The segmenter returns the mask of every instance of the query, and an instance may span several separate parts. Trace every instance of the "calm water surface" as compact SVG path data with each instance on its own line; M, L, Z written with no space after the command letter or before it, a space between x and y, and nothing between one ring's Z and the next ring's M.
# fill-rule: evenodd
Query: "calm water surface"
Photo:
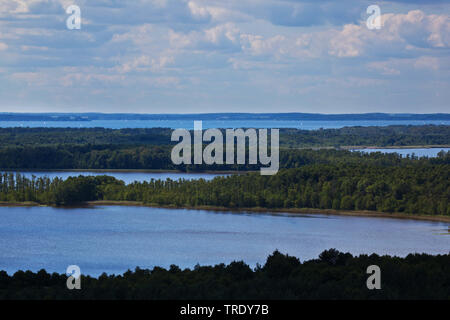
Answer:
M234 260L244 260L252 266L264 263L267 256L276 249L299 257L303 260L314 258L325 249L333 248L354 254L373 253L404 256L414 252L424 252L432 254L448 253L450 249L450 235L445 234L449 224L433 222L379 218L351 217L316 215L278 215L251 213L214 212L201 210L171 209L136 207L102 206L103 207L70 209L39 207L0 207L0 268L11 274L19 269L38 270L42 268L52 272L64 273L68 265L79 265L83 273L96 276L104 272L117 274L136 267L151 268L156 265L166 267L172 264L191 268L198 263L205 265L230 262Z
M293 121L289 120L205 120L203 123L203 129L212 128L297 128L307 130L314 130L322 128L341 128L347 126L377 126L400 125L422 125L426 124L445 125L450 125L450 121L444 120L440 121L434 120L385 120L357 121L353 120L345 121L341 120L337 121L303 121L297 120ZM94 120L92 121L0 121L0 127L71 127L78 128L99 127L116 129L127 128L153 128L157 127L172 128L180 128L193 129L193 120Z
M184 179L188 180L201 179L210 180L217 176L225 176L230 174L199 173L166 172L120 172L116 171L108 172L76 171L20 171L20 174L30 179L34 176L37 178L42 177L48 177L51 179L58 177L66 180L69 177L76 177L80 175L85 176L91 176L106 175L115 177L115 178L123 181L128 184L138 181L138 182L149 181L152 179L159 180L165 180L169 178L173 180Z

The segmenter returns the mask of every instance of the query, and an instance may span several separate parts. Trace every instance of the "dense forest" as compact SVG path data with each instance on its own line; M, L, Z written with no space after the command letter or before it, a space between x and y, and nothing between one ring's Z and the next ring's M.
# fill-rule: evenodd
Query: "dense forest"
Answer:
M66 179L38 177L28 179L20 174L6 171L24 169L153 169L191 171L214 170L228 170L251 171L260 169L258 165L174 165L171 160L170 129L124 129L118 130L97 128L87 129L51 128L0 128L0 195L0 202L7 204L29 202L46 205L63 206L81 205L90 201L119 201L156 206L283 210L308 208L330 210L349 210L396 213L450 216L450 152L440 152L437 158L403 157L397 154L367 153L346 151L343 146L369 146L450 145L450 126L428 126L356 127L308 131L293 129L280 129L280 171L274 176L263 176L256 172L214 178L213 180L153 180L128 184L109 176L79 176ZM66 285L67 276L41 270L37 273L18 271L12 276L0 270L0 299L184 299L188 297L192 299L450 299L450 255L411 254L404 258L372 255L354 256L331 249L322 253L318 259L302 262L298 259L276 252L269 256L265 264L252 269L242 261L183 270L173 265L168 270L156 267L152 270L137 269L117 276L104 274L98 278L82 276L82 290L67 290ZM373 264L380 266L382 273L382 290L368 290L366 286L366 267ZM329 147L318 151L311 147Z
M169 157L173 146L159 143L167 143L169 129L130 129L125 130L89 129L46 129L41 129L10 129L7 134L0 134L0 169L153 169L189 171L216 170L258 170L260 165L183 165L174 165ZM307 164L322 163L351 163L360 162L384 165L393 165L404 164L416 159L416 157L403 158L396 154L369 154L336 149L322 149L318 150L281 147L280 152L280 168L296 168ZM280 138L285 140L285 144L300 138L286 131ZM449 143L450 137L443 134L437 139L427 136L431 142ZM449 156L443 153L435 161L442 163L448 162ZM350 135L346 137L355 143L357 138ZM134 132L130 136L126 135L127 130ZM141 130L149 133L135 134ZM375 138L375 132L368 135ZM355 128L347 128L351 131Z
M227 265L203 266L182 270L173 264L169 269L155 267L151 270L137 268L133 271L128 271L121 275L112 275L102 274L99 278L81 275L81 290L68 290L66 287L67 275L54 273L50 274L43 270L36 273L29 271L17 271L11 276L0 270L0 299L187 299L203 299L207 300L224 299L402 299L450 299L450 254L443 255L411 254L404 258L375 255L362 255L355 257L348 253L343 253L331 248L321 253L318 259L301 262L298 258L282 254L276 251L268 257L264 265L252 269L242 261L235 261ZM381 290L369 290L366 285L368 275L365 270L371 265L378 265L381 271Z
M320 147L351 146L376 146L383 147L387 146L430 145L450 145L450 126L442 125L433 125L413 126L362 127L347 127L336 129L303 130L297 129L280 129L280 147ZM5 147L30 146L87 145L123 145L127 146L148 145L169 145L172 129L164 128L130 129L82 128L17 128L0 128L0 146Z
M440 152L437 158L403 157L397 154L367 153L336 149L300 149L283 147L280 152L280 168L285 169L270 178L254 174L217 178L212 181L153 181L128 185L111 177L77 177L63 181L59 179L50 180L45 178L31 179L5 172L0 177L0 201L15 202L29 201L53 205L71 205L93 200L137 201L152 205L178 206L209 206L233 208L307 208L343 210L367 210L387 212L402 212L415 214L449 215L450 188L449 183L450 152ZM171 129L130 129L116 130L96 128L88 129L7 128L0 130L0 166L3 170L34 169L153 169L190 171L215 170L257 171L260 165L174 165L170 159L171 146L166 144L170 135ZM448 143L450 136L450 126L396 126L379 128L363 127L310 131L285 129L281 136L286 146L292 141L310 144L341 141L350 141L354 144L381 139L392 139L406 143Z
M413 214L450 215L450 164L416 163L412 162L408 165L392 166L384 166L355 163L305 165L299 168L284 169L272 176L262 176L257 173L217 177L210 181L201 180L154 180L126 185L113 177L103 176L71 177L64 181L58 178L51 180L47 178L27 179L19 174L5 173L0 176L0 201L18 202L27 201L56 205L71 205L93 200L137 201L153 205L168 205L182 207L214 206L232 208L309 208L343 210L367 210L387 212L401 212Z
M176 165L172 163L170 156L171 148L162 146L155 146L126 148L110 146L68 146L48 147L42 146L32 147L0 148L0 168L5 170L12 169L145 169L177 170L182 171L229 170L258 170L261 165L252 165L248 164L238 165L217 164L209 165L204 164L200 165ZM417 156L403 157L397 154L391 154L354 152L345 150L325 149L318 150L306 149L297 150L293 149L282 149L280 153L280 168L297 168L304 165L317 163L321 164L330 163L357 163L361 162L382 165L402 165L418 161ZM422 159L421 162L450 163L450 153L441 152L436 159Z

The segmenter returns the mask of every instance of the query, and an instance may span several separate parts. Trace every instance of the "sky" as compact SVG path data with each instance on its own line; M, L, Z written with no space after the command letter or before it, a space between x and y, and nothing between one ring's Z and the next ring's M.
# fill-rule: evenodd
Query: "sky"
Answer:
M0 112L208 113L219 112L271 112L354 113L376 112L399 113L450 113L450 0L407 0L377 1L355 0L135 0L0 0ZM70 5L78 5L81 16L81 29L69 29L66 23L75 21L65 12ZM367 8L371 5L379 5L381 16L375 21ZM380 29L369 28L366 21L370 18L375 23L380 22Z

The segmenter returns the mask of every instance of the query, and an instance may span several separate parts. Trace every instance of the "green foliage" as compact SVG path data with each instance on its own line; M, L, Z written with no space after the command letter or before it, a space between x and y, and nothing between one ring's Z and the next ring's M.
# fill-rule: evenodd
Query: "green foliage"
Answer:
M448 300L450 296L450 254L443 255L411 254L404 258L375 255L353 257L350 253L344 253L331 249L320 254L319 259L302 262L297 258L276 252L269 256L264 266L252 269L242 261L233 262L228 265L221 264L213 266L197 266L193 269L181 269L173 264L168 270L158 267L148 270L137 268L133 271L128 271L121 275L109 275L103 274L97 278L82 276L81 282L82 290L67 290L66 285L67 276L55 273L50 274L43 270L36 273L19 271L10 276L5 271L0 271L0 299L187 299L325 299L437 299ZM369 276L366 272L367 266L376 264L381 268L381 290L367 290L366 281Z
M440 125L407 126L395 125L397 126L371 127L347 127L336 129L303 130L297 129L280 129L280 146L293 148L302 147L366 146L370 145L375 146L441 145L448 145L450 140L450 126ZM24 146L75 145L125 145L129 146L160 145L166 145L171 144L170 139L172 130L167 128L107 129L103 128L0 128L0 145L4 147L9 146Z
M159 128L145 129L122 129L118 130L99 128L76 129L72 128L0 128L0 168L5 169L156 169L190 171L209 170L259 170L259 165L173 165L170 155L173 144L170 140L171 130ZM295 168L314 163L334 163L338 161L343 163L363 161L383 165L397 165L407 163L418 158L414 157L403 158L396 154L367 154L333 149L345 145L359 146L363 145L388 146L422 145L448 145L450 141L450 126L429 126L353 127L338 129L314 130L280 129L280 167L285 168ZM297 150L301 147L334 147L326 150ZM435 160L450 162L450 155L444 155Z
M96 146L84 146L62 145L60 146L24 146L0 148L0 168L5 170L36 169L153 169L191 171L212 171L229 170L240 171L259 170L260 165L230 165L224 164L205 165L174 165L170 159L171 146L144 146L132 147L108 145ZM390 154L354 152L345 150L327 149L316 150L310 149L280 149L280 168L297 168L311 164L353 164L362 162L382 166L395 166L408 165L415 162L426 163L450 163L450 152L441 152L437 158L419 158L415 156L403 157L395 153Z
M212 206L232 208L248 208L261 207L270 209L295 208L307 208L353 210L366 210L390 212L401 212L413 214L449 215L450 183L450 164L416 163L405 166L381 166L361 164L334 165L328 164L307 165L300 168L284 169L272 176L262 176L258 173L217 177L210 181L202 180L154 180L126 185L121 181L106 176L72 177L65 181L58 179L50 180L46 178L27 179L22 176L5 173L0 176L0 201L33 201L46 204L67 205L95 200L138 201L155 205L168 205L180 207L201 206Z

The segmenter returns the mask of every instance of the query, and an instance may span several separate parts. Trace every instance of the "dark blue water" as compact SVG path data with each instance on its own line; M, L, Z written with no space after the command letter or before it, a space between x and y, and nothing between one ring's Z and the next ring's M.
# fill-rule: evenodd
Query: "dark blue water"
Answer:
M66 179L72 176L76 177L80 175L87 176L92 176L105 175L112 176L119 180L123 180L127 185L136 181L139 182L150 181L151 179L160 180L172 179L173 180L184 179L189 180L200 179L211 180L217 176L225 176L229 174L203 173L193 173L171 172L134 172L106 171L102 172L84 171L20 171L20 174L30 179L34 176L37 178L42 177L47 177L51 179L58 177L62 179Z
M410 155L410 157L413 153L415 156L422 157L437 157L437 155L442 149L446 152L450 151L450 148L409 148L389 149L378 148L374 149L354 149L351 151L359 151L369 153L377 152L386 153L397 153L405 157L408 155Z
M67 266L75 264L81 268L82 273L96 276L104 272L118 274L135 267L150 268L157 266L168 267L172 264L192 268L196 264L207 265L242 260L254 266L258 263L263 264L268 255L276 249L299 257L303 260L315 258L325 249L333 248L354 254L373 253L403 256L413 252L436 254L450 252L450 235L446 234L448 225L444 223L395 219L314 215L278 215L251 213L214 212L201 210L168 209L136 207L102 206L104 207L70 209L43 207L0 207L0 268L10 273L23 269L37 270L44 268L51 272L65 273Z
M393 121L383 120L361 121L317 121L263 120L205 120L203 123L203 129L212 128L297 128L307 130L313 130L323 128L341 128L347 126L377 126L400 125L422 125L426 124L445 125L450 125L450 121L442 120L397 120ZM127 128L152 128L157 127L193 129L193 120L93 120L91 121L0 121L0 127L72 127L77 128L100 127L116 129Z

